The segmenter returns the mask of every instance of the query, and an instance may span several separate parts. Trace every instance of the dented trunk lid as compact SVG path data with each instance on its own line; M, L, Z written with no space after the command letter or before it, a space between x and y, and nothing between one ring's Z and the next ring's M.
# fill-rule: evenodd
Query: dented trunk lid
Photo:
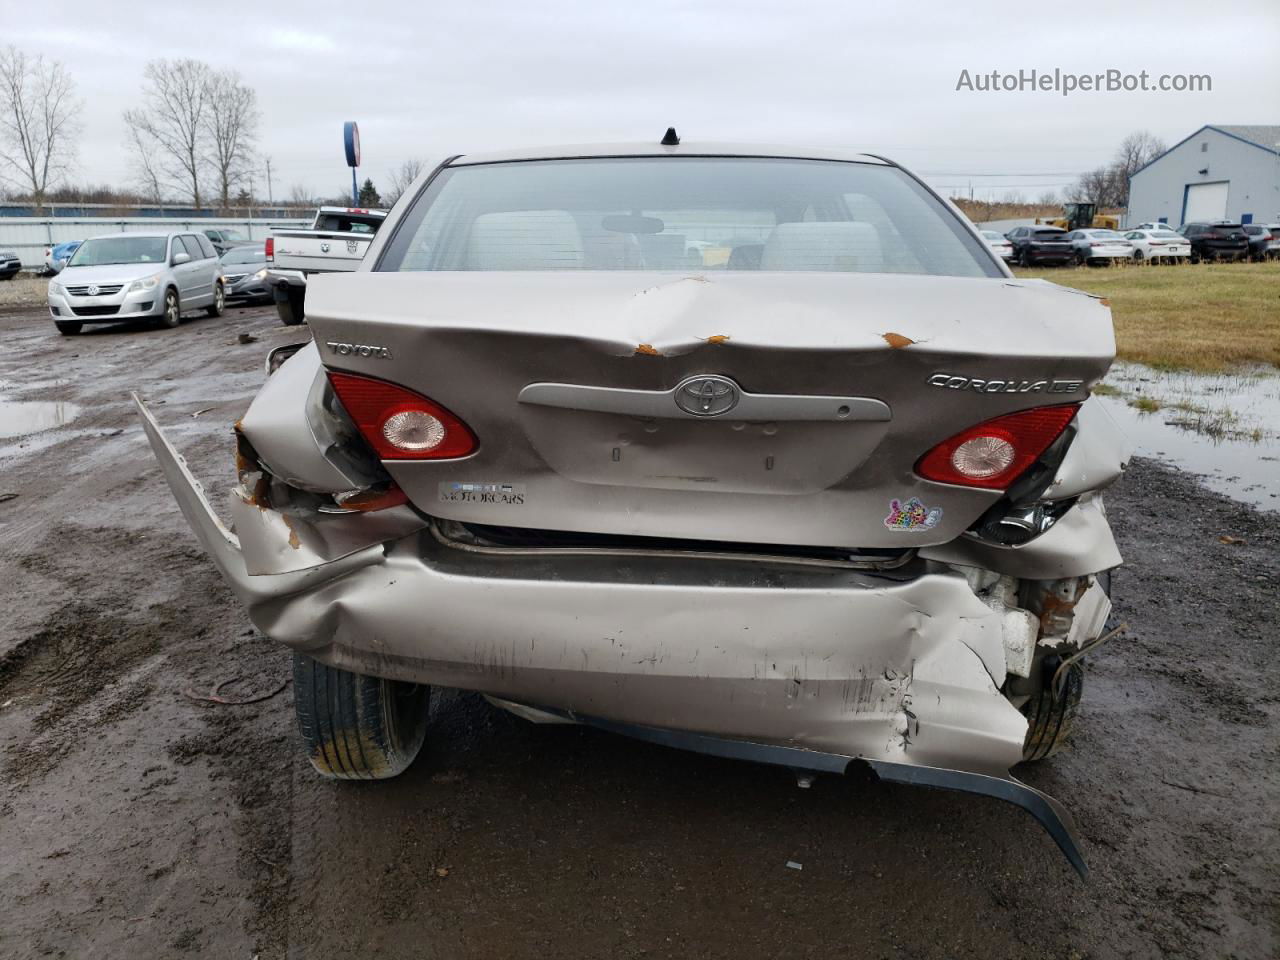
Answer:
M480 445L471 456L447 461L386 461L385 467L421 511L470 523L606 534L857 548L903 547L945 542L961 534L1000 494L924 481L912 468L925 451L966 427L1016 410L1083 400L1110 364L1115 348L1109 310L1094 298L1048 284L1001 279L846 273L434 272L372 273L317 277L308 295L308 317L325 366L403 384L450 409L475 431ZM924 508L919 523L887 525L886 519L914 499ZM737 398L734 407L720 413L725 388Z

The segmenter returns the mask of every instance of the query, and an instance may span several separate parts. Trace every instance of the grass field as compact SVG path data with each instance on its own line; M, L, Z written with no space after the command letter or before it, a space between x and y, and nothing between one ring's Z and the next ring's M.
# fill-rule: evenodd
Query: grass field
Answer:
M1259 362L1280 367L1280 261L1257 263L1061 268L1057 269L1013 270L1017 276L1037 277L1109 298L1116 330L1118 358L1163 369L1219 372Z

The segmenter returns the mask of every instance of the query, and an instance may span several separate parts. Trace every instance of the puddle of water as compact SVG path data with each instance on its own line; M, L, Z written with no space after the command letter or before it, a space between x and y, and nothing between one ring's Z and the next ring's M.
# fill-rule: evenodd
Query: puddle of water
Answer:
M14 402L0 401L0 440L28 435L59 427L73 420L79 413L79 406L71 402L49 401Z
M1132 439L1136 454L1161 460L1203 476L1207 486L1234 498L1269 510L1280 510L1280 371L1269 368L1250 373L1211 375L1157 371L1138 364L1116 363L1104 381L1121 394L1099 397Z

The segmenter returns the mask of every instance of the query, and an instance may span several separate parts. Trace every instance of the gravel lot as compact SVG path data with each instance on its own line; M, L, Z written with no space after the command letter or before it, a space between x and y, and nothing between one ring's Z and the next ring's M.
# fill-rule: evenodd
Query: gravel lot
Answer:
M1133 629L1087 663L1085 701L1072 750L1020 775L1064 801L1078 818L1094 875L1082 884L1029 816L996 801L880 784L870 777L824 778L802 792L785 771L673 752L575 728L527 726L470 695L442 692L434 700L430 748L404 778L380 785L321 782L295 749L290 691L246 707L197 703L182 694L236 679L227 692L269 692L288 678L288 656L253 630L186 528L153 462L127 396L143 393L217 501L232 479L231 425L261 381L264 349L307 334L280 326L270 309L231 310L222 320L194 319L175 330L105 329L59 338L42 308L0 308L0 424L14 401L61 401L65 426L0 444L0 516L0 874L0 956L433 957L762 957L1275 958L1280 898L1280 685L1274 657L1280 620L1280 515L1246 509L1157 464L1139 460L1108 500L1128 563L1114 577L1118 613Z

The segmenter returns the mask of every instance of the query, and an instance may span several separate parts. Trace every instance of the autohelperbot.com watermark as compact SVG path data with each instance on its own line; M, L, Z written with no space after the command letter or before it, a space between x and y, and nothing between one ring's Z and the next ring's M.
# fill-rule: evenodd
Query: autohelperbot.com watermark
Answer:
M1212 76L1208 74L1170 73L1155 73L1145 70L1135 72L1112 68L1100 72L1078 73L1055 69L1042 71L1032 68L1012 72L992 71L978 72L962 69L954 89L958 92L1034 92L1057 93L1064 97L1077 92L1140 92L1212 92Z

